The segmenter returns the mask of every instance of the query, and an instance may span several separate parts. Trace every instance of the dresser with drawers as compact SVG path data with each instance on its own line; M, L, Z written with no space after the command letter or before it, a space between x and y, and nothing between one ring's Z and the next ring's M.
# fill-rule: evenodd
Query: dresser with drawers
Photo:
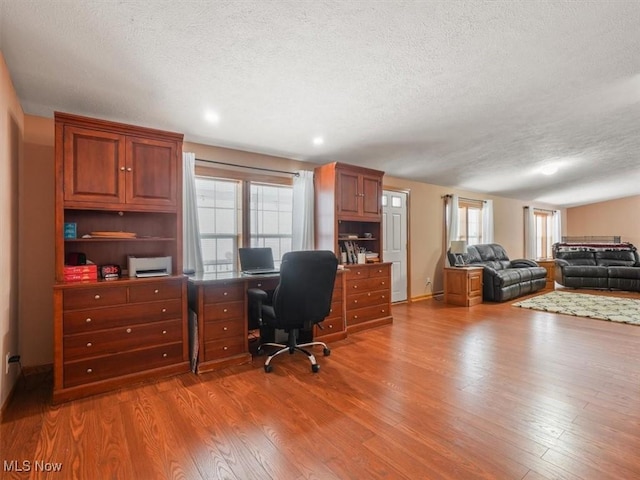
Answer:
M359 264L349 265L346 276L346 324L348 333L350 333L377 326L392 323L391 308L391 263L380 263L378 264Z
M58 285L54 289L54 302L57 311L61 312L61 321L56 322L54 330L56 357L60 359L55 365L54 402L63 401L90 394L104 392L135 381L157 376L188 371L187 323L183 321L186 315L186 279L180 278L162 279L143 279L95 283Z

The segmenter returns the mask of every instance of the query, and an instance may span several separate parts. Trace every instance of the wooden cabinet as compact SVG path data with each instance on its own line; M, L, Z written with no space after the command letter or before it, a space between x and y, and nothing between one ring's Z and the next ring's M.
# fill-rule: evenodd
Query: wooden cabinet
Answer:
M124 128L114 128L113 124L94 121L87 125L88 121L80 120L85 126L77 126L79 118L57 113L56 118L63 144L64 184L64 201L67 208L76 205L84 209L88 204L106 208L157 210L175 209L177 200L178 165L176 158L181 138L147 138L139 136L149 132L137 132L128 127ZM167 137L164 132L153 136ZM129 130L130 134L122 133Z
M351 333L368 328L390 323L392 323L390 289L391 279L390 264L352 265L348 267L346 282L346 317L347 331Z
M330 313L320 325L315 325L313 329L313 340L327 342L344 339L347 335L345 319L345 290L346 272L340 270L338 273L335 280Z
M445 279L444 298L446 303L468 307L482 303L483 299L483 267L445 267L444 273Z
M186 284L182 276L182 135L168 132L55 112L55 266L54 307L54 400L61 401L107 390L135 381L167 374L189 371L188 352ZM65 260L74 252L98 265L118 264L123 272L122 278L110 281L65 282ZM146 279L129 278L126 273L128 256L171 256L171 276ZM119 237L89 236L93 232L125 232ZM74 224L76 235L66 239L65 224Z
M95 393L107 391L132 382L156 376L188 371L187 325L184 320L186 313L186 283L185 278L160 278L131 281L92 282L57 284L54 288L54 305L56 312L56 322L54 328L55 347L54 378L54 402L63 401Z
M316 215L315 232L316 248L334 251L342 262L342 252L347 252L345 266L348 270L346 278L345 294L346 298L346 331L352 331L391 322L390 304L391 284L389 265L382 263L382 180L384 172L338 163L331 163L316 168L314 172L314 181L316 201ZM354 257L349 254L351 247L378 254L378 263L357 264Z
M337 209L337 213L338 219L347 220L366 220L371 219L380 221L381 217L381 205L380 201L382 194L382 184L381 180L382 176L378 173L372 173L368 174L351 168L339 168L337 170L337 190L338 194Z
M546 269L547 273L546 278L546 284L544 290L555 290L555 259L541 259L535 261L540 266Z

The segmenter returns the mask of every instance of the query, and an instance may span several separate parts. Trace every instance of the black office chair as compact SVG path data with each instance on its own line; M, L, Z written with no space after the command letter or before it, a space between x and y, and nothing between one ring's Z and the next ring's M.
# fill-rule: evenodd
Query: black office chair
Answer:
M288 334L287 345L270 342L262 343L258 348L258 354L266 347L274 347L279 349L267 357L264 365L265 373L272 370L271 361L274 357L287 351L292 355L296 350L305 353L311 362L312 372L318 372L319 367L313 354L304 348L318 345L323 347L323 355L330 356L330 350L324 342L297 343L301 330L310 331L314 325L320 323L329 315L330 311L337 266L337 258L333 252L318 250L314 251L299 251L286 253L281 260L279 285L273 293L272 302L268 303L268 293L259 289L248 289L249 302L255 302L260 313L260 326L275 329L284 329Z

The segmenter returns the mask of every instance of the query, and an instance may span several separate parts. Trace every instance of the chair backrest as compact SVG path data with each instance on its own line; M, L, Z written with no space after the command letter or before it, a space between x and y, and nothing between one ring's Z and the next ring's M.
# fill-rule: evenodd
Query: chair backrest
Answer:
M334 252L322 250L306 251L287 252L282 258L280 269L280 282L274 293L273 306L277 322L276 328L307 328L325 319L330 313L332 297L338 262Z

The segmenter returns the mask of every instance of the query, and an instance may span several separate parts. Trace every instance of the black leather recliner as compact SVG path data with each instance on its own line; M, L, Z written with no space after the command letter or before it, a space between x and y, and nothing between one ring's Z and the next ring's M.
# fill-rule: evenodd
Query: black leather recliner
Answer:
M270 342L263 343L257 348L260 354L266 346L279 349L268 356L263 367L267 373L272 370L271 361L274 357L287 351L291 354L297 351L306 354L310 361L313 372L317 372L319 367L313 354L305 348L317 345L323 347L323 355L328 356L331 352L324 342L297 343L301 331L310 331L314 325L323 321L330 313L333 292L338 262L334 253L330 251L317 250L313 251L299 251L286 253L282 258L280 269L280 280L270 302L267 292L257 289L248 289L249 301L253 303L260 316L261 333L265 328L276 329L283 329L288 335L287 345Z
M502 302L543 289L546 284L546 278L547 272L545 268L541 267L533 260L524 259L510 260L502 246L495 244L487 244L471 245L467 247L467 252L463 257L466 266L483 266L483 301L491 301ZM449 259L451 264L455 264L455 256L448 252Z
M555 281L564 286L575 288L613 289L632 291L640 291L640 258L635 246L629 243L607 244L576 244L558 243L553 245L553 255L556 260Z

